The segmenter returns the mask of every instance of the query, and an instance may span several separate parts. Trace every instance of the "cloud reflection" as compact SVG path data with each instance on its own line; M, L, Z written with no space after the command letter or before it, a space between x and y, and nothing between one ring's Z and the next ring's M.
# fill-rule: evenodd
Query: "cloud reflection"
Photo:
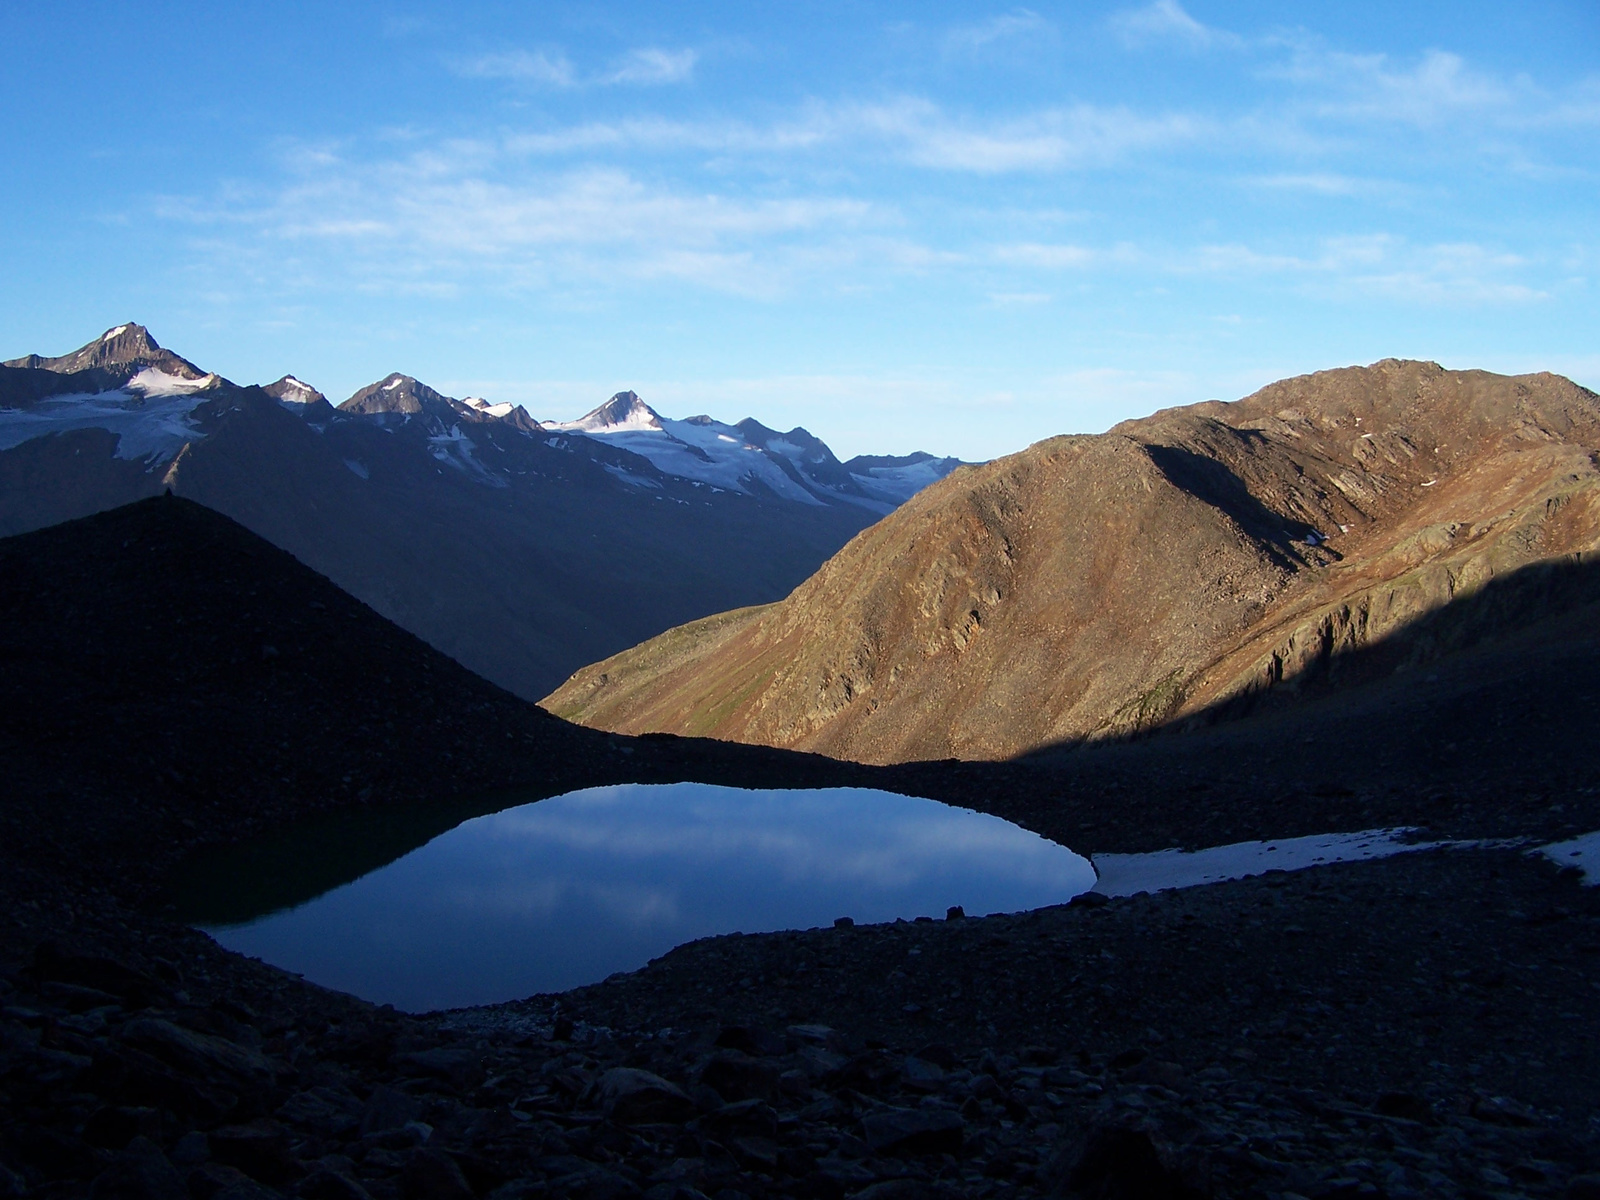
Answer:
M997 818L922 799L863 789L755 791L690 784L605 787L555 797L467 822L392 864L293 910L213 933L224 945L302 973L318 982L412 1009L497 1001L585 984L640 965L679 944L713 934L816 927L844 914L865 922L938 915L957 903L973 913L1011 911L1064 901L1094 884L1093 869L1083 857Z

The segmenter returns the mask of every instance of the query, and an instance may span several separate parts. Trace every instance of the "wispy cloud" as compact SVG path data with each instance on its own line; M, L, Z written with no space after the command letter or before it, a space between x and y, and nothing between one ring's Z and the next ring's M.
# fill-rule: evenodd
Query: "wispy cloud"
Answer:
M1215 132L1209 121L1184 113L1144 115L1125 108L1084 105L1047 110L1008 120L977 121L954 118L930 101L908 98L891 103L842 109L834 115L835 125L845 131L885 139L907 161L923 167L990 174L1012 171L1061 169L1102 165L1119 159L1131 152L1198 140Z
M1050 109L1008 119L984 120L956 117L931 101L918 97L903 97L875 103L809 104L795 116L763 125L734 120L688 122L654 118L627 119L510 135L507 145L526 154L560 154L607 150L664 153L689 150L718 154L785 154L833 147L880 157L886 148L891 160L931 169L988 174L1097 167L1114 163L1133 153L1236 135L1210 120L1185 113L1141 114L1128 109L1081 105L1066 109Z
M961 52L978 51L997 43L1024 36L1036 36L1053 31L1053 26L1036 12L1025 8L1020 8L1008 13L995 16L985 21L952 29L945 36L946 51Z
M1459 55L1440 50L1428 50L1411 66L1398 66L1385 54L1360 55L1326 50L1317 43L1300 44L1286 61L1263 69L1263 75L1317 88L1323 93L1317 107L1323 114L1406 122L1422 126L1433 126L1451 117L1505 109L1517 98L1516 89L1490 75L1471 69Z
M1336 297L1378 296L1411 304L1520 304L1548 298L1549 292L1519 278L1532 264L1523 256L1473 243L1417 244L1389 233L1324 238L1312 253L1262 251L1241 243L1205 245L1172 257L1167 265L1174 273L1231 276L1287 275L1323 294Z
M1210 243L1176 247L1125 242L1105 247L1065 244L1015 243L996 246L985 260L1028 272L1071 272L1105 277L1114 271L1135 277L1212 277L1239 280L1281 280L1330 298L1381 297L1413 304L1520 304L1547 298L1549 290L1529 284L1525 278L1535 266L1525 256L1472 243L1417 244L1393 234L1375 233L1310 239L1300 247L1266 249L1242 242Z
M1254 177L1246 181L1250 186L1278 191L1308 193L1323 196L1357 197L1400 193L1411 189L1394 181L1353 176L1334 172L1311 172L1267 175Z
M554 173L524 170L519 157L492 143L457 142L425 149L397 160L359 161L324 148L290 157L291 176L276 190L252 194L229 190L207 200L169 198L160 204L159 214L205 231L211 245L247 255L269 246L301 257L302 270L321 258L323 274L342 271L361 280L443 285L476 279L507 285L588 285L605 278L672 279L743 295L778 295L806 267L809 243L857 235L879 219L872 204L846 197L810 196L751 198L683 190L645 182L623 169L588 166Z
M692 78L698 55L694 49L669 50L657 47L633 48L604 71L585 76L563 52L551 49L519 49L454 60L451 65L457 74L470 78L503 79L558 88L625 85L643 86L682 83Z
M1179 42L1192 48L1237 47L1244 43L1238 35L1208 26L1195 19L1175 0L1156 0L1147 6L1114 14L1110 19L1111 28L1126 45L1138 46L1157 41Z
M565 56L557 52L518 50L482 55L475 58L458 61L455 65L456 73L473 78L508 79L564 87L574 86L577 81L576 69Z
M698 56L693 49L670 51L655 47L633 49L611 70L601 77L601 82L612 84L657 85L684 82L691 79Z
M999 263L1051 270L1080 269L1092 266L1103 259L1103 252L1077 245L1031 243L1019 243L996 247L993 257Z
M989 297L990 303L998 307L1031 306L1049 303L1053 298L1049 292L990 292Z

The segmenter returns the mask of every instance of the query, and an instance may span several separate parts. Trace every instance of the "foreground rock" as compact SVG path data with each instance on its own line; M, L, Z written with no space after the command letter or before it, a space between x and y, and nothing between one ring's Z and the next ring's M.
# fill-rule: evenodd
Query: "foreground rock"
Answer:
M417 1018L323 991L145 917L46 919L58 936L0 979L0 1177L11 1196L403 1198L887 1196L1578 1196L1600 1164L1600 1051L1591 1012L1600 989L1600 892L1512 851L1461 851L1320 869L1192 891L1022 914L710 939L676 950L642 971L563 996Z

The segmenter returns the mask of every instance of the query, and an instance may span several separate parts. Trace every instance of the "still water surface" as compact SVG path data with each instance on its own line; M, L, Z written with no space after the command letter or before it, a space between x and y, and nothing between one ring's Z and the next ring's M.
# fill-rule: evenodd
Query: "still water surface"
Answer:
M684 783L591 788L471 819L374 871L299 905L242 923L204 925L223 946L300 973L315 982L412 1011L496 1002L595 982L616 971L635 969L675 946L706 935L811 928L847 915L862 923L942 914L956 904L977 915L1061 903L1094 885L1094 869L1082 856L1000 819L929 800L867 789L761 791Z

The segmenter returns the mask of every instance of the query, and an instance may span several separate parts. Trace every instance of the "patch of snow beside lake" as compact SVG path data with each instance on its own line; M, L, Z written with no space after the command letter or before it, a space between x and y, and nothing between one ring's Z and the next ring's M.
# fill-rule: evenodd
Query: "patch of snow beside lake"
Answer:
M1573 866L1583 871L1585 886L1600 886L1600 830L1564 841L1538 847L1534 852L1543 855L1562 867Z
M1229 881L1257 875L1273 869L1296 870L1322 864L1373 859L1456 843L1404 841L1411 829L1397 828L1272 840L1243 842L1192 851L1173 849L1141 854L1100 854L1091 858L1099 879L1092 890L1110 896L1122 896Z

